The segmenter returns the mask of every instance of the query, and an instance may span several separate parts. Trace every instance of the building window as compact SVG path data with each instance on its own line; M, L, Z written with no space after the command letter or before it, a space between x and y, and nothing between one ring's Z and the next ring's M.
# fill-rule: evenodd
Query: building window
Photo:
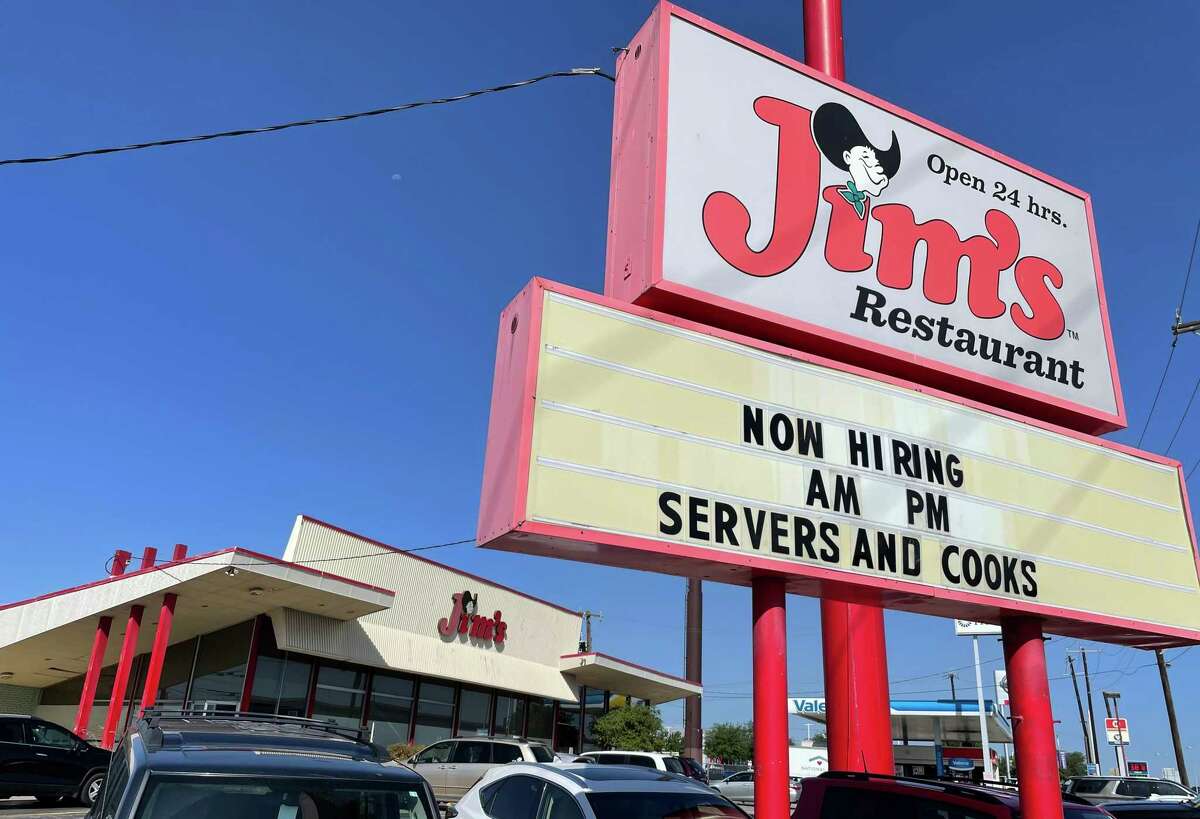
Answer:
M458 734L462 736L469 735L488 735L490 731L491 706L493 697L491 692L467 688L463 688L460 695L459 708Z
M359 727L363 721L363 712L366 696L366 672L362 670L354 670L328 666L321 666L318 671L314 702L313 718L328 719L348 727Z
M372 741L385 746L408 743L412 718L414 682L411 678L376 672L372 678L370 701L368 714L370 722Z
M593 729L595 721L603 715L606 709L607 696L605 691L589 687L584 689L583 702L583 737L581 745L582 751L600 750L593 737Z
M580 743L580 728L581 714L579 704L563 702L558 706L555 736L555 746L553 750L570 753L577 753L581 752Z
M529 739L543 742L548 745L552 742L554 723L554 700L531 697L528 701L528 710L526 735Z
M165 655L156 697L156 707L181 707L185 701L193 663L196 657L197 639L193 638L184 642L169 646Z
M200 637L195 666L195 672L188 704L191 708L215 711L237 710L240 705L251 639L253 621L247 621Z
M417 744L427 745L440 739L450 737L453 729L453 717L455 697L455 686L426 681L422 681L418 688L418 700L413 741Z
M494 727L494 734L500 736L523 736L524 732L525 708L525 698L509 695L497 695L496 700Z

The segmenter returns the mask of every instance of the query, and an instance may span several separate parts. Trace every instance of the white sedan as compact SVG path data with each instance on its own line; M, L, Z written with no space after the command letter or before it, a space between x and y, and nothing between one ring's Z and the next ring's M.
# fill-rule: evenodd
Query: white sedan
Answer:
M491 769L445 816L463 819L662 819L684 815L710 817L714 819L749 819L743 811L725 798L699 783L679 775L634 766L582 764L541 764L517 762Z

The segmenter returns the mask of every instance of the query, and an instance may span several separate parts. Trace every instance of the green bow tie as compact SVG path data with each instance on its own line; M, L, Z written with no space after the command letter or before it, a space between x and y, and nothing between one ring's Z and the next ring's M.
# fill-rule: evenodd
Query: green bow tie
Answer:
M867 194L859 191L852 179L847 181L847 188L838 188L838 193L848 202L853 205L860 220L865 217Z

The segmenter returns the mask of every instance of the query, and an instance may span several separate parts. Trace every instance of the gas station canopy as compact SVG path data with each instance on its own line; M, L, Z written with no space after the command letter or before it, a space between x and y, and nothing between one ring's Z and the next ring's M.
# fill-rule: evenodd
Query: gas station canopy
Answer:
M973 700L891 700L890 707L893 740L908 742L931 742L935 740L939 722L941 727L940 741L952 740L977 743L981 741L977 701ZM1011 723L996 709L993 700L984 700L990 743L1009 743L1013 742ZM825 700L820 698L793 698L788 701L790 715L803 717L822 724L826 723Z

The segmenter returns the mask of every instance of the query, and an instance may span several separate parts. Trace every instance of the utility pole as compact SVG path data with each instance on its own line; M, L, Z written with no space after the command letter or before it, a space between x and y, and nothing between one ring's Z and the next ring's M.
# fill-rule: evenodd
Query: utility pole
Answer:
M1190 787L1181 738L1178 725L1168 673L1168 667L1161 649L1156 649L1155 651L1174 748L1177 766L1182 784L1186 787Z
M702 626L703 616L702 593L702 581L697 578L687 578L685 609L686 632L685 637L685 678L690 682L698 684L702 683ZM685 701L683 747L684 755L702 763L703 753L701 710L701 696L689 696Z
M956 700L955 677L956 679L957 674L953 672L950 672L946 674L949 680L952 697L951 696L952 700Z
M975 668L977 703L981 736L981 745L984 779L991 780L996 778L991 762L990 745L982 682L979 647L979 639L976 635L972 637Z
M584 622L585 634L580 647L583 653L591 653L593 650L592 633L592 619L602 620L604 615L600 612L594 612L590 610L585 610L582 614Z
M1074 665L1074 658L1068 653L1066 658L1068 663L1078 709L1078 712L1085 749L1085 758L1088 764L1093 764L1097 762L1093 757L1093 750L1092 739L1086 721Z
M1087 695L1089 721L1088 725L1093 747L1093 758L1098 765L1101 758L1098 745L1098 740L1095 728L1095 720L1092 689L1090 682L1090 676L1087 659L1087 653L1094 650L1081 649L1076 649L1081 655L1085 679L1085 684Z

